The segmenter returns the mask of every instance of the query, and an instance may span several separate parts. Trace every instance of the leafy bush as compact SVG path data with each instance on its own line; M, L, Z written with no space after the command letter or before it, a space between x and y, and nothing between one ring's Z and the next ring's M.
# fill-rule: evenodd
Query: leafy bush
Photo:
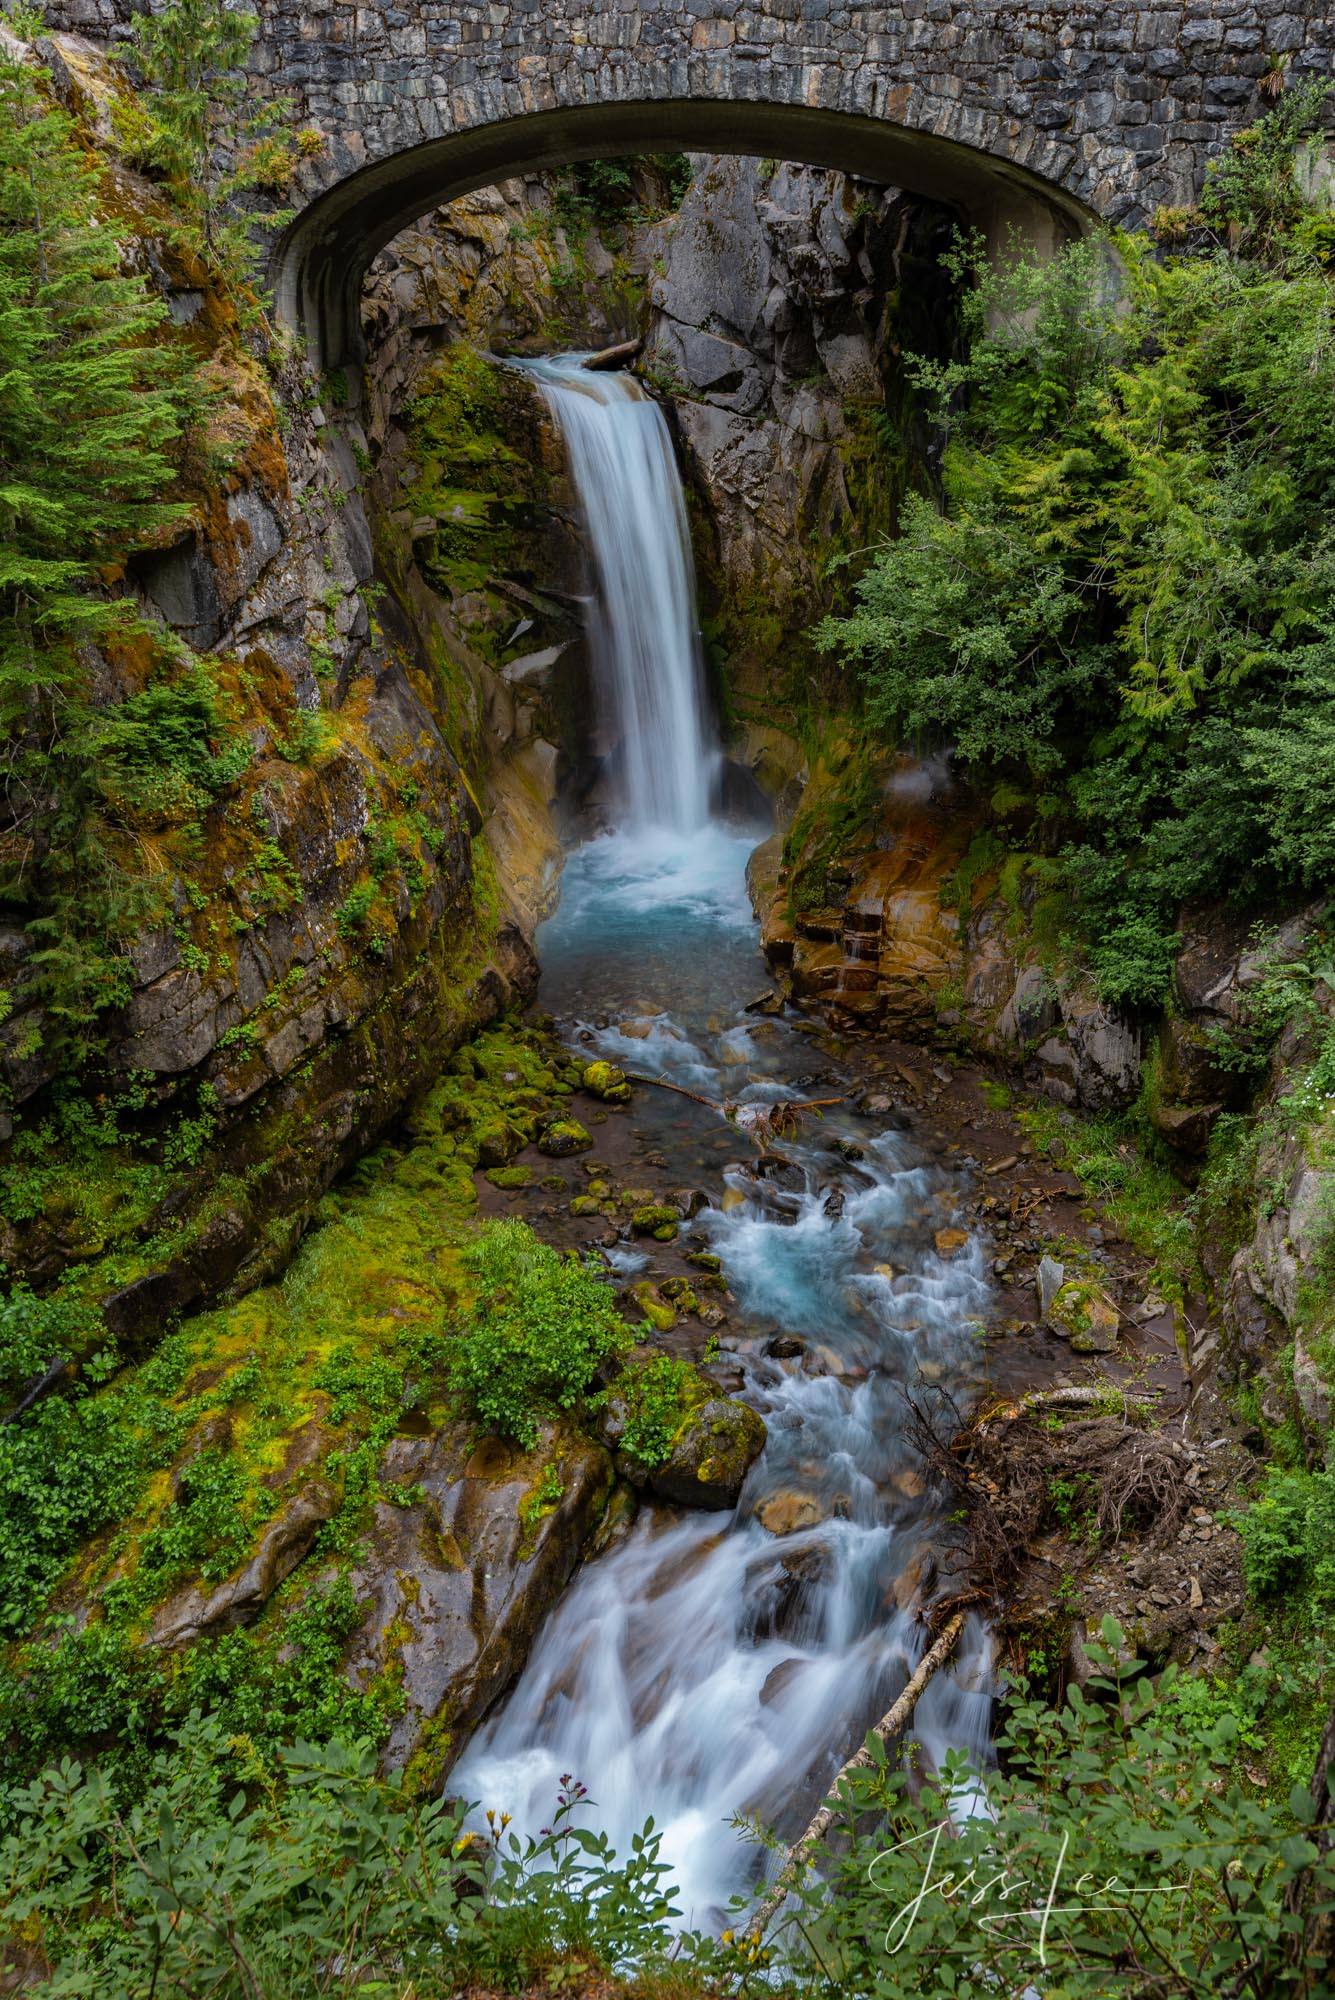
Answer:
M1072 1687L1057 1712L1020 1694L998 1738L1002 1770L983 1779L990 1811L963 1816L951 1797L980 1783L955 1754L919 1798L878 1748L876 1764L840 1785L836 1826L848 1839L822 1879L803 1884L782 1925L791 1963L776 1983L801 1989L801 1972L830 1992L875 2000L1034 1990L1072 2000L1155 1994L1203 1999L1223 1991L1261 1995L1325 1991L1322 1949L1311 1940L1303 1952L1304 1908L1318 1907L1335 1889L1335 1866L1313 1840L1314 1802L1298 1789L1278 1808L1247 1797L1229 1773L1238 1747L1238 1721L1225 1704L1177 1703L1174 1669L1153 1680L1136 1664L1119 1672L1114 1657L1123 1637L1110 1619L1091 1645L1099 1671L1085 1691ZM737 1927L745 1947L746 1907L738 1905Z
M14 1393L27 1388L62 1356L70 1356L86 1344L97 1318L88 1307L55 1297L39 1298L21 1283L0 1298L0 1388Z
M83 1539L129 1514L151 1472L170 1462L191 1420L166 1400L179 1377L183 1351L179 1336L168 1336L149 1364L93 1393L117 1366L113 1349L87 1361L71 1394L49 1396L18 1419L0 1428L0 1635L15 1634L31 1625Z
M0 1798L0 1933L22 1944L34 1996L96 1994L104 2000L212 1992L219 2000L391 1990L437 2000L471 1987L514 1992L587 1983L590 1973L639 1974L645 1994L764 1992L848 2000L944 2000L967 1993L1040 1991L1069 2000L1102 2000L1108 1994L1211 2000L1221 1992L1310 1995L1328 1990L1330 1965L1312 1916L1335 1895L1335 1860L1317 1849L1312 1798L1297 1787L1280 1807L1245 1796L1230 1776L1248 1699L1115 1663L1123 1635L1110 1620L1089 1642L1097 1676L1054 1711L1019 1691L1000 1734L1001 1770L977 1774L953 1752L936 1777L908 1776L871 1737L872 1763L840 1782L820 1874L800 1881L766 1936L747 1897L719 1940L672 1932L674 1909L652 1822L620 1863L602 1838L576 1824L584 1787L565 1778L549 1832L522 1844L489 1812L490 1836L466 1836L452 1803L416 1800L400 1775L379 1779L369 1744L293 1744L269 1768L216 1720L193 1717L146 1766L137 1796L115 1795L101 1774L67 1762ZM987 1811L961 1812L963 1792L986 1795Z
M1243 1542L1245 1575L1249 1591L1261 1599L1302 1588L1317 1607L1335 1604L1335 1471L1285 1471L1270 1467L1262 1493L1233 1520Z
M253 753L248 739L240 737L220 755L212 746L224 733L215 689L203 666L197 663L176 682L155 681L141 692L94 713L85 736L101 788L110 805L124 815L151 823L186 817L203 809L248 766Z
M565 1255L539 1242L526 1226L513 1220L486 1225L461 1255L462 1267L476 1289L475 1303L463 1321L448 1362L451 1379L475 1417L530 1450L536 1442L542 1417L572 1407L589 1391L601 1366L628 1350L634 1337L619 1314L609 1284L586 1269L573 1252Z
M68 1761L8 1799L18 1829L0 1844L0 1929L22 1937L34 1966L33 1994L97 1994L101 2000L209 1993L222 2000L388 1991L443 1996L471 1983L519 1991L534 1971L569 1953L606 1966L666 1951L667 1899L655 1837L645 1837L620 1867L603 1841L572 1825L578 1789L557 1804L552 1829L536 1842L464 1840L459 1809L443 1799L414 1800L397 1777L379 1779L371 1745L297 1743L282 1755L279 1787L244 1788L257 1775L214 1722L194 1718L153 1761L142 1799L124 1807L96 1774Z
M946 433L943 513L919 497L905 505L902 538L877 553L858 582L856 610L825 621L817 637L859 670L871 719L891 737L944 741L988 788L1022 778L1043 815L1042 845L1057 850L1101 995L1126 1007L1155 1006L1165 993L1182 902L1206 895L1245 902L1335 881L1335 535L1335 285L1308 243L1298 155L1321 121L1324 86L1293 92L1216 166L1189 253L1162 256L1145 237L1118 241L1121 280L1112 282L1109 246L1085 240L1046 266L1019 256L1007 270L988 263L979 244L957 248L965 358L911 364Z
M609 1388L609 1399L623 1402L627 1414L619 1442L620 1448L641 1464L651 1468L664 1464L670 1454L673 1439L691 1401L698 1399L698 1377L689 1363L660 1354L641 1364L625 1368Z

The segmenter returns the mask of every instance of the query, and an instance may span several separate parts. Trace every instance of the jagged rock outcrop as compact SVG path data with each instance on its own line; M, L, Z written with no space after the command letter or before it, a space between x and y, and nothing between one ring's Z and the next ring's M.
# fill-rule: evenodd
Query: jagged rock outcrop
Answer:
M823 565L846 535L873 536L894 524L895 482L873 479L873 444L887 437L885 403L910 292L925 335L945 295L931 259L949 224L945 211L898 192L820 170L740 158L701 160L678 214L659 228L661 271L652 281L643 371L670 401L705 532L696 546L732 644L729 675L750 692L796 629L810 622L824 601Z
M434 625L372 587L378 564L362 489L371 450L353 383L317 382L295 361L260 366L227 298L174 232L160 194L118 154L124 74L86 45L52 45L53 88L106 154L106 199L126 221L125 258L160 294L217 392L206 438L181 475L188 517L128 560L123 581L151 621L198 654L238 730L229 779L188 811L118 804L129 847L149 860L158 911L128 956L129 998L107 1021L98 1085L110 1098L146 1091L141 1144L194 1118L188 1159L153 1210L89 1215L76 1187L0 1224L0 1258L38 1285L115 1244L118 1230L156 1245L117 1273L107 1322L128 1338L156 1335L172 1311L280 1268L324 1189L424 1087L460 1040L531 989L537 972L527 938L544 896L528 851L543 846L552 775L515 727L515 702L506 688L461 732L457 712L472 697L451 654L448 610ZM38 1114L61 1057L33 991L21 920L0 931L9 1014L0 1029L0 1142ZM109 703L139 692L155 668L151 648L125 647L97 664L95 699ZM494 859L475 842L503 807ZM527 813L529 849L515 847Z
M469 1733L518 1673L541 1624L571 1575L612 1490L612 1459L604 1449L570 1424L545 1425L533 1451L526 1453L495 1438L471 1439L465 1432L448 1430L428 1439L397 1438L386 1453L381 1479L417 1496L407 1505L377 1504L365 1558L354 1571L353 1584L366 1613L348 1655L353 1680L369 1680L391 1669L401 1676L404 1706L382 1755L387 1766L409 1765L418 1783L437 1783L462 1748ZM545 1500L542 1480L554 1476L559 1495Z
M845 1022L913 1038L955 1035L1016 1069L1060 1102L1096 1110L1129 1102L1139 1087L1143 1036L1139 1026L1099 1000L1086 981L1045 967L1024 916L1003 894L995 865L975 872L968 859L977 829L976 811L952 784L944 762L921 764L908 757L874 757L857 814L846 805L850 772L866 774L868 748L845 741L829 745L808 776L790 833L771 837L751 858L749 877L767 956L794 997L820 1003Z

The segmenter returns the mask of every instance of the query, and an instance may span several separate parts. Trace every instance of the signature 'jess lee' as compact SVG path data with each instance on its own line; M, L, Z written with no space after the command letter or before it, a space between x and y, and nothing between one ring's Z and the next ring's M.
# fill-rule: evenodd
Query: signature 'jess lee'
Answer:
M929 1894L952 1902L972 1887L967 1906L973 1910L990 1895L1000 1902L1030 1886L1025 1877L1006 1867L981 1879L978 1865L961 1874L950 1871L934 1875L937 1852L948 1825L943 1821L930 1833L921 1833L882 1851L868 1863L868 1879L875 1884L876 1870L882 1863L929 1838L931 1842L924 1875L915 1895L896 1912L886 1931L886 1950L891 1956L903 1951ZM1014 1921L1038 1923L1038 1958L1041 1966L1047 1966L1047 1940L1050 1921L1055 1917L1125 1910L1132 1902L1148 1898L1187 1895L1186 1884L1162 1884L1144 1888L1126 1888L1114 1874L1098 1884L1093 1872L1084 1872L1072 1883L1071 1894L1116 1899L1057 1904L1058 1886L1066 1866L1070 1837L1068 1832L1062 1838L1043 1902L1019 1905L996 1912L981 1912L976 1920L980 1928L994 1928ZM896 1941L895 1934L902 1924L902 1933Z

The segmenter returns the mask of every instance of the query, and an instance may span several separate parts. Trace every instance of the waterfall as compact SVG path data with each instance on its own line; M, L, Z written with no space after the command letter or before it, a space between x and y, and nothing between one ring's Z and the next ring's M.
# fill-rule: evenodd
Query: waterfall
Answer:
M572 476L587 523L598 591L591 637L598 694L621 771L621 824L629 830L697 831L708 821L714 756L705 719L693 566L683 492L666 423L656 403L626 374L585 371L576 357L556 357L530 364L567 447Z

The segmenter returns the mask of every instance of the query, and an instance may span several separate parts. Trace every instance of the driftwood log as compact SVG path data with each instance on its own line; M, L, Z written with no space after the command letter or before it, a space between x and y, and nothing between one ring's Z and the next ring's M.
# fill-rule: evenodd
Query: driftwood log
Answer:
M966 1613L962 1608L949 1618L915 1670L905 1688L873 1731L887 1746L902 1734L922 1693L952 1653L964 1625ZM751 1928L759 1934L776 1913L833 1825L837 1810L827 1799L796 1843L789 1848L774 1885L758 1911ZM865 1744L843 1764L830 1789L830 1799L837 1794L839 1786L855 1771L872 1768L875 1760Z
M619 370L627 366L638 357L643 347L643 339L635 338L609 347L585 358L580 365L584 370L592 372L609 372Z

